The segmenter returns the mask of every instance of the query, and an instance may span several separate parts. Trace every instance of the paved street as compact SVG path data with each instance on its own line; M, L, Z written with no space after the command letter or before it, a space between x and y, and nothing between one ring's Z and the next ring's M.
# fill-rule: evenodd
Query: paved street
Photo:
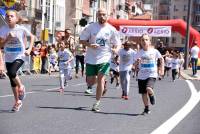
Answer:
M97 113L91 112L91 107L95 100L94 94L90 96L85 96L84 91L86 88L85 79L83 78L75 79L71 80L68 87L66 87L63 95L56 91L59 87L59 80L56 74L51 76L45 75L39 75L23 76L21 77L26 86L27 94L26 98L23 104L23 108L18 113L11 113L10 110L13 104L13 98L11 90L9 86L8 79L0 80L0 134L80 134L148 134L153 132L166 133L168 128L155 130L164 123L182 108L190 100L194 100L191 104L198 103L186 117L176 126L171 123L167 126L172 127L171 134L199 134L200 130L199 126L200 122L200 114L199 116L200 105L198 97L199 95L199 87L200 81L196 81L191 80L197 90L194 90L197 92L192 93L186 81L184 80L178 80L172 83L170 78L165 78L164 80L158 81L155 86L156 100L156 106L150 106L151 112L149 115L141 115L143 108L141 97L138 93L137 82L132 78L131 83L130 100L123 100L120 98L121 94L121 90L114 87L116 86L108 84L108 92L101 102L101 111ZM177 123L177 118L172 121Z

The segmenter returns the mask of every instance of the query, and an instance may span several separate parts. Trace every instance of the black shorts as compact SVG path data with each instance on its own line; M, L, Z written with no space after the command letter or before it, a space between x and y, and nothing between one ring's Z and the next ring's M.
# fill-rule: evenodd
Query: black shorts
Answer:
M119 76L119 72L116 71L112 69L110 69L110 72L112 72L114 76Z
M138 79L138 80L139 94L143 94L147 93L147 89L146 91L147 87L149 87L153 89L154 87L154 83L155 85L156 78L149 77L151 78L148 78L144 80Z
M172 68L170 67L165 66L165 70L168 71Z

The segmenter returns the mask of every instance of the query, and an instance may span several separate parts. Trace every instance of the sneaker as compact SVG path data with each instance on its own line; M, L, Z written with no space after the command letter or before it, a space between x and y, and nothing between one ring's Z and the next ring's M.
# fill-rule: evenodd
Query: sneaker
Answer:
M60 93L64 93L64 89L62 88L60 88L59 91Z
M153 106L155 103L155 99L154 95L149 95L150 102Z
M101 105L99 103L95 103L92 108L92 111L99 112L100 110L99 106Z
M64 84L64 86L68 86L68 83L65 79Z
M25 92L25 86L22 86L22 89L19 89L19 98L18 96L19 100L24 100L26 95Z
M142 114L142 115L149 114L150 114L151 111L148 109L144 109L143 113Z
M124 99L127 100L129 99L128 96L124 96Z
M15 112L19 111L22 106L22 101L18 101L17 104L16 102L12 109L13 112Z
M85 92L85 94L92 94L92 92L93 94L92 89L86 89Z

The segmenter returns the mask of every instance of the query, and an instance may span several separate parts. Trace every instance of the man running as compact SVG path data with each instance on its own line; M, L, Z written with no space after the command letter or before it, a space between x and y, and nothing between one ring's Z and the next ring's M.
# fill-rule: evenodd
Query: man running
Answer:
M89 25L89 26L84 29L80 36L80 43L86 46L87 47L86 56L86 77L87 77L86 81L89 87L90 87L96 83L97 80L96 98L96 102L94 104L92 108L93 111L99 111L100 99L104 90L105 78L106 74L107 76L109 72L109 70L111 55L112 51L117 51L121 47L121 43L119 35L117 31L114 27L107 23L107 17L106 10L104 9L99 9L97 13L98 21Z

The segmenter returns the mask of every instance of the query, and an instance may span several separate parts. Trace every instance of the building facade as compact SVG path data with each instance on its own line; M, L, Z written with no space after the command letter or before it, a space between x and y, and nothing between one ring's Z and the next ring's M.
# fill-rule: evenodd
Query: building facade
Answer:
M183 19L186 23L187 21L188 3L188 1L178 0L153 0L153 19L157 20L161 20L178 19ZM196 30L200 31L200 0L192 0L191 7L191 12L190 16L191 24ZM171 38L161 38L169 47L180 48L182 51L185 46L185 37L183 37L178 33L174 33L173 31Z

